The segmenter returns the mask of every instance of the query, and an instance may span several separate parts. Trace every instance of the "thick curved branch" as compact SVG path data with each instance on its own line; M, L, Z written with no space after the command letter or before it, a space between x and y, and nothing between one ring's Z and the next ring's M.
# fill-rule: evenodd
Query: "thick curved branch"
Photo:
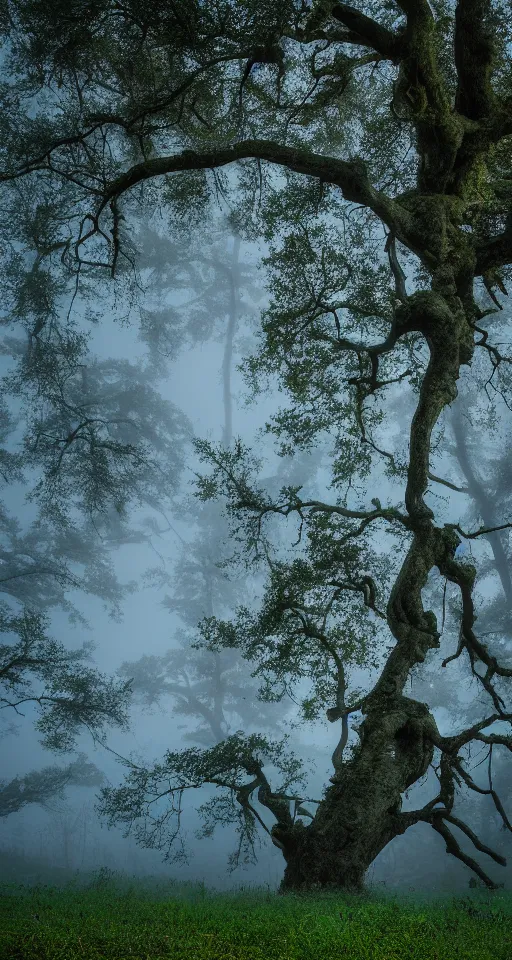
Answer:
M490 0L458 0L455 14L454 57L458 80L455 102L455 110L472 120L484 120L493 114L495 96L490 82L495 48L492 33L486 24L490 9Z
M395 281L395 287L397 298L404 304L407 299L407 292L405 283L406 276L397 259L395 237L391 231L386 238L385 250L388 254L390 265Z
M352 36L351 42L370 47L384 58L396 63L401 56L403 45L403 32L395 33L380 24L351 5L343 3L335 3L331 12L331 17L340 22L349 29Z
M412 420L410 432L410 459L405 499L408 512L411 517L434 517L422 499L428 487L430 439L433 428L443 408L453 401L457 395L456 386L461 358L462 348L453 332L454 316L445 299L433 291L419 291L408 298L407 304L400 306L399 311L405 319L409 318L409 329L419 329L426 337L430 351L430 359L421 385L419 400Z
M450 96L444 76L439 64L436 47L433 41L434 18L428 0L397 0L398 5L406 16L407 24L404 36L404 52L394 93L406 106L411 121L416 129L418 150L421 160L418 182L421 192L438 192L450 177L464 134L464 125L460 116L452 111Z
M403 12L406 16L407 20L407 24L409 28L423 29L433 22L434 18L428 0L397 0L397 5Z
M154 177L187 170L212 169L243 159L254 158L284 166L296 172L315 177L340 188L345 199L366 206L376 213L401 242L423 255L423 236L416 230L413 217L401 204L372 186L367 174L366 164L359 158L348 161L313 153L307 149L291 147L272 141L248 139L225 147L199 153L192 150L186 150L179 154L156 158L135 165L107 186L99 209L92 219L96 220L110 201L143 181Z

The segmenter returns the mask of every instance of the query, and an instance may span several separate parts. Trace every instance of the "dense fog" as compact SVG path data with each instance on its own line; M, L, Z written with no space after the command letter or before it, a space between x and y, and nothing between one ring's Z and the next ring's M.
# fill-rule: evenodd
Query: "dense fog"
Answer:
M75 307L81 328L91 332L90 358L126 360L145 375L161 397L185 415L188 434L232 445L237 436L265 458L261 474L275 492L285 482L301 484L310 497L330 500L329 435L323 445L280 459L271 436L257 432L287 400L274 383L252 403L245 404L247 389L237 364L257 348L260 315L267 303L264 242L237 241L227 219L228 208L212 204L212 223L193 233L183 252L189 263L197 257L196 285L191 271L180 278L181 289L159 266L168 240L164 222L140 220L134 241L144 291L127 324L121 295L114 296L114 281L102 287L102 299L94 306L102 316L99 324L90 324L84 307ZM175 487L171 477L168 503L131 505L125 520L113 516L100 530L120 583L134 582L135 589L121 598L121 617L113 620L100 597L74 588L65 592L68 599L87 618L90 628L70 622L69 611L51 607L49 634L72 650L91 638L94 642L94 664L108 676L145 656L163 657L169 650L178 650L180 635L194 639L194 618L217 615L229 620L240 601L257 608L264 581L263 573L214 569L215 559L229 556L229 542L220 502L200 506L194 498L194 471L202 471L188 439L184 468ZM233 826L218 827L212 836L198 839L193 834L201 825L196 809L216 791L213 787L187 791L181 826L190 864L164 863L162 851L144 849L119 828L106 829L93 809L98 788L71 786L44 804L32 803L0 819L1 864L3 877L54 877L104 868L139 876L150 874L199 881L220 889L257 884L279 885L284 867L283 857L262 831L257 865L247 864L230 873L226 862L238 843ZM184 701L163 685L155 704L146 703L134 684L130 731L108 730L105 749L82 730L73 753L58 757L41 746L34 725L37 705L28 703L15 710L4 710L1 750L3 784L50 764L62 765L81 752L105 775L105 783L120 784L125 769L116 754L150 762L160 760L166 751L215 742L212 732L193 739L202 722L198 713L179 711ZM501 423L495 436L486 427L482 399L480 425L469 424L473 371L464 366L457 399L435 434L432 472L457 484L468 487L467 462L489 495L496 487L494 467L510 435L510 414L499 396L494 398ZM404 890L466 891L471 872L446 852L443 839L422 823L388 845L369 870L369 884ZM224 704L224 717L232 731L261 732L278 739L290 732L290 746L309 766L309 797L318 799L332 772L331 756L339 737L338 727L325 719L290 727L299 716L297 701L308 694L308 681L304 678L281 704L267 704L264 729L237 714L233 702ZM465 724L458 711L473 704L477 716L484 699L461 658L441 670L441 660L455 651L454 590L447 585L446 622L440 647L412 677L411 694L432 704L441 735L449 734ZM499 830L499 819L489 796L470 793L461 787L460 808L483 841L509 855L507 868L485 863L490 876L510 889L510 837ZM406 456L410 421L416 398L407 383L388 391L390 419L374 430L376 444ZM472 497L439 485L429 497L438 522L459 522L472 530L480 507ZM479 571L476 589L482 612L504 589L488 542L483 539L470 547ZM367 478L365 501L376 495L383 503L398 504L403 498L403 484L386 476L383 465ZM5 508L19 519L22 532L37 518L37 507L25 499L26 489L19 485L4 491ZM277 518L271 524L276 551L287 551L297 539L297 520ZM510 815L510 774L504 748L497 748L495 784ZM426 781L413 787L403 799L403 810L423 804L435 793L436 779L432 769ZM444 581L438 574L427 587L428 603L441 621ZM474 749L470 767L477 783L487 787L486 750ZM367 691L380 670L355 668L350 671L350 686ZM155 315L169 333L168 357L150 322ZM383 553L397 549L391 535L375 539ZM383 654L393 638L385 625L379 626ZM498 535L510 570L508 532ZM255 665L242 662L243 677L257 690L250 674ZM15 452L22 425L9 439L8 449ZM510 476L505 468L501 500L505 504ZM462 426L467 463L456 440ZM222 651L223 670L229 668L231 651ZM19 597L7 595L13 611L19 608ZM464 850L472 850L469 840L457 834ZM120 381L136 375L124 368ZM362 719L358 714L350 716L350 727ZM154 237L160 237L163 251L159 255ZM173 344L173 328L184 332ZM203 680L202 693L208 697L208 683ZM129 543L128 530L139 532ZM266 810L254 801L264 820ZM349 744L358 739L351 728ZM183 673L173 679L184 685ZM502 317L509 317L506 300Z

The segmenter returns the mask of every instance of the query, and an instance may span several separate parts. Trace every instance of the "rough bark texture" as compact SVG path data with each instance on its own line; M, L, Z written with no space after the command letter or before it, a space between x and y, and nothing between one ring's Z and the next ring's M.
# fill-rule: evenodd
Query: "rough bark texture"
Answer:
M358 754L334 776L312 823L306 827L299 821L290 832L275 825L272 834L282 843L286 866L281 891L336 888L364 892L364 877L370 865L389 842L407 828L396 815L400 812L402 792L427 772L434 750L432 735L437 729L426 705L399 695L391 703L387 700L385 714L376 700L360 728L361 745Z

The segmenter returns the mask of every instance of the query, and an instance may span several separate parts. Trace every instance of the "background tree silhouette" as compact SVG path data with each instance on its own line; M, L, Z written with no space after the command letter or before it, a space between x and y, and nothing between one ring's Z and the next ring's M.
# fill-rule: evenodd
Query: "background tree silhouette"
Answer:
M164 607L178 614L186 629L174 635L179 645L162 656L145 655L138 660L124 663L117 673L124 679L132 678L131 687L135 700L147 706L159 705L164 713L163 701L165 697L173 699L172 716L196 717L199 726L182 734L182 741L208 746L219 743L239 725L245 731L267 729L285 732L283 721L291 708L284 700L263 701L257 697L258 686L249 676L250 670L237 652L198 651L193 642L197 637L196 627L201 618L229 612L252 590L247 571L235 571L229 576L228 526L218 504L200 502L189 496L175 506L179 514L196 532L195 540L185 540L170 526L182 545L171 576L163 565L148 572L145 580L159 586L170 585L174 592L163 599ZM155 284L148 284L149 292L155 291L162 304L156 315L145 308L143 317L152 319L141 331L142 339L147 339L151 357L158 363L163 359L160 344L178 336L181 311L186 319L188 335L193 342L211 339L215 325L221 338L220 317L225 321L221 383L223 406L222 443L225 450L232 446L232 381L234 346L249 304L249 320L254 324L255 311L251 301L261 299L261 292L254 284L255 266L240 263L240 238L232 237L232 253L218 253L213 238L221 232L210 227L203 236L201 247L192 244L191 237L181 237L179 246L147 230L142 231L144 255L140 265L142 269L149 263L154 271ZM312 477L319 464L309 454L298 458L287 457L279 463L276 480ZM168 309L165 305L170 291L175 292L180 281L199 292L192 300L196 311ZM196 268L196 263L216 271L215 278L202 276ZM246 333L244 342L247 346L251 339ZM186 730L186 723L177 727Z

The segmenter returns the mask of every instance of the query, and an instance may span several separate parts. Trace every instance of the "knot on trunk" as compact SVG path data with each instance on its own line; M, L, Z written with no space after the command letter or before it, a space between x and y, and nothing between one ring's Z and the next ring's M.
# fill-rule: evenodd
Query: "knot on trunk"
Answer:
M432 760L434 751L434 745L428 736L423 723L416 718L410 718L396 731L395 738L397 757L402 760L405 767L406 779L406 789L426 772Z

